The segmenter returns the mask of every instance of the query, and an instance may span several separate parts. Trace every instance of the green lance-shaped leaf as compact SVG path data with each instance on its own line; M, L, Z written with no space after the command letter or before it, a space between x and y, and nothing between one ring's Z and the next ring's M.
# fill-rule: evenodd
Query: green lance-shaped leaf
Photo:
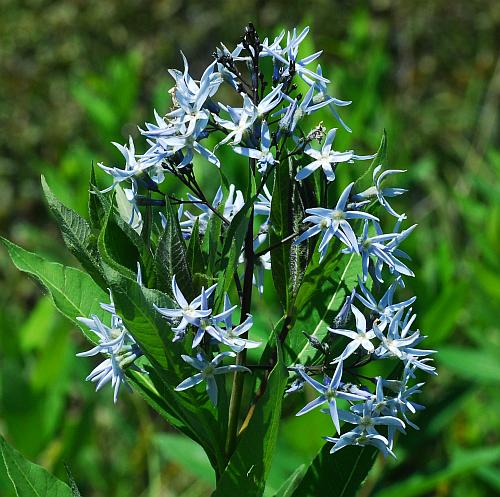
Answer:
M100 234L98 244L99 250L103 263L124 274L131 279L136 279L137 262L140 258L139 251L116 222L113 215L113 208L111 205Z
M99 236L98 244L99 252L103 262L130 278L135 280L137 271L137 262L141 265L143 280L146 285L153 283L154 278L152 269L153 261L151 253L144 243L141 237L124 221L119 216L115 211L111 203L108 203L108 211Z
M65 242L71 252L79 261L85 269L99 285L104 289L107 287L103 276L97 249L97 239L87 221L77 213L60 202L51 190L44 177L42 176L41 181L44 192L49 208L57 221Z
M225 255L221 260L221 271L215 295L215 302L221 302L224 294L229 291L238 267L239 260L248 226L249 221L248 214L248 210L246 215L242 217L236 230L232 231L230 227L226 233L225 238L223 252ZM226 243L230 242L231 232L233 237L226 254L225 251ZM241 210L235 217L233 221L240 215Z
M154 299L160 300L158 296L162 294L153 290L143 289L136 283L135 278L130 278L113 267L104 265L105 274L116 306L119 311L119 315L123 318L126 327L134 336L145 355L165 370L172 371L172 383L178 379L173 369L168 366L168 359L171 336L170 329L167 323L153 307ZM176 307L169 297L164 296L158 305L172 307ZM145 292L147 291L150 301L146 301Z
M192 275L199 273L205 273L206 269L204 255L201 248L201 243L199 229L199 219L197 219L194 224L187 249L186 255L188 266L190 270Z
M305 275L295 301L296 317L291 330L288 335L285 348L285 357L291 361L303 364L315 356L316 351L310 347L307 338L303 335L302 331L322 341L327 333L327 328L331 326L346 297L357 283L357 277L361 272L361 257L355 254L343 254L339 252L339 245L336 241L320 265L318 254L314 256Z
M170 295L172 294L172 279L175 274L177 283L185 296L189 299L195 298L192 280L192 274L188 263L186 247L176 213L174 211L167 197L166 198L166 225L164 230L160 237L155 254L155 268L157 288L165 292Z
M312 497L318 495L331 495L337 497L355 497L360 487L366 478L376 458L377 450L373 447L361 447L349 446L334 454L330 454L331 444L325 444L312 462L302 480L291 497Z
M293 184L291 178L291 173L289 165L291 161L281 164L275 170L273 193L271 205L270 222L271 226L269 231L270 245L272 246L291 234L292 216L291 204L292 190ZM275 288L282 304L286 308L287 302L288 286L290 279L290 251L291 241L287 243L281 244L271 251L271 267L273 280Z
M42 467L31 462L25 458L16 450L8 444L2 436L0 436L0 452L1 456L0 463L4 468L7 478L14 490L17 497L73 497L74 494L70 486L53 476Z
M229 291L230 286L234 280L234 276L236 273L239 258L241 250L241 246L236 240L235 243L232 245L228 255L226 269L227 270L223 271L218 280L218 285L216 289L215 297L214 302L221 302L224 294Z
M135 380L135 385L146 399L162 416L197 442L204 448L216 472L220 474L224 466L223 446L225 438L224 428L217 423L214 409L209 402L206 393L200 389L193 388L182 392L174 391L175 387L184 379L193 374L193 369L180 359L181 353L190 353L183 342L172 343L172 333L165 319L154 309L153 304L162 307L174 308L176 306L168 296L159 291L141 287L136 281L105 265L105 274L112 293L115 305L128 331L132 334L152 366L148 381Z
M226 263L228 254L230 253L232 247L236 245L238 255L241 251L247 230L251 210L257 198L255 179L249 168L248 177L248 186L245 198L247 199L243 206L236 214L231 221L224 234L224 239L222 248L220 270L226 270L227 265Z
M271 267L274 284L283 307L289 309L295 298L301 283L307 264L308 244L292 245L292 240L280 244L280 241L300 230L304 216L304 208L299 189L299 185L294 179L296 167L291 157L287 163L276 168L271 209L270 222L271 226L269 231L270 239L270 246L277 245L271 252Z
M95 232L100 233L108 219L108 215L111 215L114 221L126 235L137 249L143 258L143 270L146 274L152 264L152 256L144 241L141 237L128 223L129 213L123 213L124 218L120 213L120 209L129 208L130 206L126 198L120 185L116 186L114 193L101 193L97 186L94 166L92 165L89 186L89 196L88 205L90 225ZM117 208L113 210L113 203L116 198Z
M49 292L57 309L75 324L79 325L90 341L95 342L95 337L88 329L77 321L76 316L88 317L93 314L104 320L109 314L102 310L99 303L108 301L109 297L92 279L89 275L75 268L49 261L38 255L25 250L5 239L1 239L7 249L13 262L18 269L36 277Z
M185 433L188 437L193 438L193 433L189 426L182 420L182 411L173 392L170 384L166 384L161 379L155 369L145 365L149 374L145 375L129 369L127 371L127 378L134 388L146 401L149 405L169 423L174 427Z
M213 284L213 280L207 273L207 268L205 256L202 249L201 237L199 231L199 219L197 219L194 224L187 249L186 255L188 266L190 269L192 276L192 283L194 294L198 296L201 292L202 287L207 288Z
M277 438L280 419L283 394L288 374L283 362L282 353L278 349L278 360L270 375L268 384L264 394L257 404L255 411L248 426L239 437L237 448L234 452L224 473L218 482L213 497L258 497L263 494L266 481L271 465Z
M218 267L220 272L218 285L215 295L215 302L220 302L225 292L227 292L234 280L248 227L250 217L251 209L257 197L254 177L250 173L247 194L248 199L232 220L224 233L223 238L222 250Z
M153 254L149 245L145 240L145 236L143 236L147 231L144 226L140 235L128 222L129 215L125 221L120 213L120 209L111 209L112 218L116 225L121 229L128 239L138 251L139 257L135 262L140 262L144 281L149 286L154 286L156 278L154 272L154 263ZM117 185L116 190L116 197L117 206L119 201L128 203L120 185ZM134 263L134 273L136 269L136 267Z
M222 231L222 221L220 217L212 213L208 221L203 245L207 255L208 267L208 275L214 276L217 270L218 250L220 245L220 239ZM224 211L223 205L218 205L217 211L222 215Z
M302 283L309 260L310 254L309 248L310 242L290 246L290 279L288 284L287 305L287 309L292 306ZM299 231L303 226L303 220L305 216L305 210L299 188L298 183L294 181L291 194L291 223L290 232L295 233ZM293 169L292 176L296 175Z

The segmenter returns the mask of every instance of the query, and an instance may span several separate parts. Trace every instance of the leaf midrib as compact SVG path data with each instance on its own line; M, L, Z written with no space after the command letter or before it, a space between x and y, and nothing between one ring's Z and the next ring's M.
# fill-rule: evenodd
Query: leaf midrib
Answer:
M43 497L38 491L36 487L33 485L25 471L16 459L14 456L10 455L9 460L14 467L15 467L26 483L36 496ZM6 444L4 440L1 440L0 445L0 449L2 456L3 461L7 474L13 486L17 496L21 497L18 491L18 487L12 476L11 472L9 469L10 465L8 464L5 449ZM46 490L47 491L46 495L48 495L48 490L57 484L65 485L65 483L61 481L54 480L53 482L47 481L47 478L45 478ZM55 497L60 494L58 490ZM49 487L48 483L51 483ZM69 486L68 488L69 492L70 490Z

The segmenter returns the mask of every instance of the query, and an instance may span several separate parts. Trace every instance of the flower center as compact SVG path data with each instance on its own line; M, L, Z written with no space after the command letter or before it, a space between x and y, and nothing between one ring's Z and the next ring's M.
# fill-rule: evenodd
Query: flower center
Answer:
M313 103L316 104L321 103L326 100L326 97L323 91L321 91L315 95L312 100Z
M297 122L301 119L302 119L305 113L304 110L299 107L299 108L296 109L294 115L294 121Z
M213 376L215 370L215 366L211 364L210 364L206 366L202 372L204 377Z
M361 241L361 245L363 249L367 250L371 245L371 241L367 238L367 239Z
M329 388L325 393L325 397L328 402L330 402L335 399L336 395L336 390L332 389Z
M189 306L184 309L184 314L190 317L192 317L194 316L196 311L195 310L193 307Z
M374 425L372 418L368 416L363 416L360 421L359 425L364 429L365 429Z
M345 219L345 213L341 210L337 209L333 211L331 215L332 219L339 221Z
M117 327L115 327L111 329L110 334L111 338L114 339L118 338L122 333L122 329Z

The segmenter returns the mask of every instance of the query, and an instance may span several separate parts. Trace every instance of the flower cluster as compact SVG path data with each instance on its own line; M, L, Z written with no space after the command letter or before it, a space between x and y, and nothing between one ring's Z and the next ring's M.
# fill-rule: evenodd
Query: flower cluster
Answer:
M154 120L139 130L147 145L144 153L138 155L132 137L127 145L115 144L125 159L122 167L98 164L112 179L112 184L101 193L123 188L131 209L127 222L144 237L151 238L150 223L143 220L143 206L158 217L153 221L164 230L174 221L187 244L196 236L209 240L214 221L221 222L221 236L236 231L242 218L249 221L242 244L229 240L236 249L233 292L221 286L222 272L202 281L195 296L182 286L180 274L174 274L171 283L172 307L154 307L170 326L173 342L181 342L187 352L179 357L196 371L175 387L180 392L204 383L209 399L215 407L218 399L217 374L253 372L252 365L245 362L246 350L262 345L249 337L253 323L251 311L253 285L262 297L267 288L266 273L272 266L271 252L279 246L295 254L289 258L296 265L304 263L296 253L306 254L302 274L309 263L320 265L330 252L359 261L358 286L350 293L324 338L309 337L310 343L321 353L322 363L287 365L296 376L287 393L299 391L307 382L319 395L296 414L301 415L321 406L331 417L336 437L326 437L334 452L347 445L373 445L386 454L393 454L394 436L408 425L416 427L407 417L423 407L410 400L424 383L412 383L418 371L435 374L430 357L434 351L417 347L425 337L413 326L415 319L411 306L416 297L398 302L396 292L405 286L403 278L414 274L404 261L410 258L400 247L416 226L401 228L407 216L398 214L386 199L400 196L407 190L385 186L385 180L402 170L383 170L383 164L373 164L373 184L361 192L356 181L338 189L336 177L346 168L360 167L376 155L360 155L351 150L335 150L336 127L328 130L314 118L318 111L329 111L344 130L351 132L336 110L351 103L328 95L328 80L316 62L322 52L298 55L309 29L281 33L277 38L261 40L251 24L240 42L232 51L222 44L215 52L215 59L197 80L191 75L188 62L182 53L183 70L169 70L175 84L171 90L172 108L162 115L154 110ZM127 331L112 304L102 306L113 315L110 329L95 316L79 319L97 335L100 344L84 355L105 354L107 359L87 377L100 387L110 380L115 389L115 401L121 384L126 384L123 370L143 353ZM286 167L290 182L297 185L298 196L318 183L328 195L315 194L299 198L303 209L293 232L277 243L272 237L277 231L273 215L277 193L271 190L271 179ZM253 187L247 196L226 178L230 171L218 156L221 146L234 153L235 162L247 161ZM378 360L400 361L387 378L368 378L358 373L366 363ZM214 197L206 194L197 182L196 171L203 166L222 178ZM173 180L188 191L184 197L162 191ZM395 227L385 233L381 226L381 214L396 217ZM235 92L231 105L218 100L220 88ZM168 217L150 208L178 206L176 215ZM354 426L342 434L341 422ZM238 294L238 304L232 305L230 295ZM267 80L262 67L272 69Z
M238 306L231 304L229 296L225 294L224 308L222 312L215 315L209 305L209 300L217 285L202 290L200 295L188 303L178 286L174 275L172 282L172 289L178 307L172 309L156 307L157 311L171 322L174 335L173 341L185 339L189 326L194 332L191 346L198 351L195 357L182 355L182 359L201 372L185 380L175 388L180 391L194 386L206 380L207 393L213 404L217 405L217 386L213 376L219 374L235 371L250 372L249 368L239 365L232 365L216 367L224 357L235 357L235 352L240 352L245 349L258 347L261 343L241 337L247 335L253 323L251 314L240 325L234 326L232 316ZM202 346L211 343L217 347L225 345L232 350L217 354L214 359L208 361Z
M323 236L319 248L321 260L325 255L330 241L335 235L345 247L342 252L346 254L353 253L361 256L361 272L358 276L358 289L354 288L337 317L336 322L345 323L353 316L355 330L340 328L328 328L331 337L338 336L347 338L343 351L329 363L336 368L332 377L325 375L322 383L313 379L302 365L297 368L300 377L292 391L298 391L305 382L311 385L320 395L296 414L302 415L319 406L328 405L328 409L322 411L330 414L338 437L325 437L326 441L333 442L332 453L347 445L374 445L385 455L392 455L395 431L403 432L406 425L417 428L407 417L407 413L414 413L424 407L410 400L411 396L419 392L424 383L410 384L417 369L430 374L436 374L430 356L436 351L416 348L424 338L418 330L411 330L416 317L410 306L417 298L413 297L401 302L393 302L397 287L404 287L403 277L415 275L399 258L409 259L408 255L397 247L414 229L415 225L400 231L400 226L407 216L397 214L387 201L386 196L397 196L407 191L400 188L382 188L380 182L388 175L404 171L388 170L380 174L381 165L374 169L373 178L374 186L357 195L350 195L354 182L346 187L333 210L320 208L306 210L309 215L303 221L312 224L294 243L299 243L322 232ZM371 393L366 387L360 388L343 379L344 363L350 363L345 375L356 379L358 368L370 362L383 359L397 359L401 361L403 372L400 380L385 380L380 377L371 379L376 386L375 392ZM362 210L345 211L349 198L358 204L350 204L355 208L366 206L373 197L388 213L398 218L392 233L383 233L378 218ZM378 286L384 282L382 276L384 264L388 269L393 281L378 302L365 284L369 278ZM357 237L347 219L363 219L362 231ZM355 427L341 435L340 420ZM337 408L337 399L347 400L348 410ZM365 307L365 314L353 304L355 298ZM374 426L385 426L386 436L379 433ZM370 237L370 224L375 235ZM325 364L329 361L325 353Z
M80 357L94 356L100 353L106 356L106 359L90 372L86 380L96 383L96 390L102 388L105 384L110 383L114 391L114 402L116 403L120 389L122 384L131 389L126 380L125 369L129 367L137 371L145 374L146 372L134 363L143 353L135 340L125 327L121 318L117 315L111 293L110 294L110 304L101 303L100 305L103 310L111 314L110 327L104 324L97 315L92 315L90 319L83 317L77 317L77 320L91 330L98 339L97 345L88 351L76 354ZM138 263L137 282L142 285L140 265Z

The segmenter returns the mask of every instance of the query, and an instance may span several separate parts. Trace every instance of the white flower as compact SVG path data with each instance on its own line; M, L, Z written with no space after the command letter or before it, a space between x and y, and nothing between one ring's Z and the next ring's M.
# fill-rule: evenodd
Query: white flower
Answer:
M202 304L212 293L216 289L216 284L205 290L198 296L189 303L184 296L178 286L174 275L172 279L172 288L174 296L180 308L162 308L155 306L156 310L165 317L171 320L180 318L179 324L171 329L176 335L176 339L182 338L188 325L199 327L201 323L201 319L206 318L212 313L212 309L207 308L201 309Z
M364 348L368 353L372 353L374 350L374 346L371 341L375 338L375 334L373 330L367 330L367 324L364 315L353 305L351 305L351 310L355 316L356 324L356 332L349 330L327 328L332 333L345 336L351 339L351 341L346 347L339 358L338 358L333 362L337 362L340 360L344 360L356 351L360 347Z
M373 172L373 179L374 185L366 190L354 196L353 200L357 201L361 200L370 199L376 197L381 205L392 215L399 219L403 216L395 212L385 197L395 197L403 194L408 190L401 188L383 188L382 183L387 176L395 174L407 172L404 170L387 170L380 173L382 165L378 165Z
M181 391L188 389L206 380L206 390L213 405L217 406L218 390L215 375L224 374L237 371L244 372L252 372L247 368L240 365L217 366L226 357L235 357L234 352L224 352L217 355L210 361L207 360L203 352L199 352L194 358L186 355L181 355L182 359L200 372L182 381L174 390Z
M304 152L315 160L304 167L298 172L295 178L297 180L303 180L311 174L317 169L321 167L328 181L333 181L335 177L334 167L339 163L347 162L351 163L355 160L365 160L373 158L373 155L363 156L356 155L353 151L339 152L332 150L332 144L336 134L336 128L330 130L320 151L316 150L312 146L308 145Z

